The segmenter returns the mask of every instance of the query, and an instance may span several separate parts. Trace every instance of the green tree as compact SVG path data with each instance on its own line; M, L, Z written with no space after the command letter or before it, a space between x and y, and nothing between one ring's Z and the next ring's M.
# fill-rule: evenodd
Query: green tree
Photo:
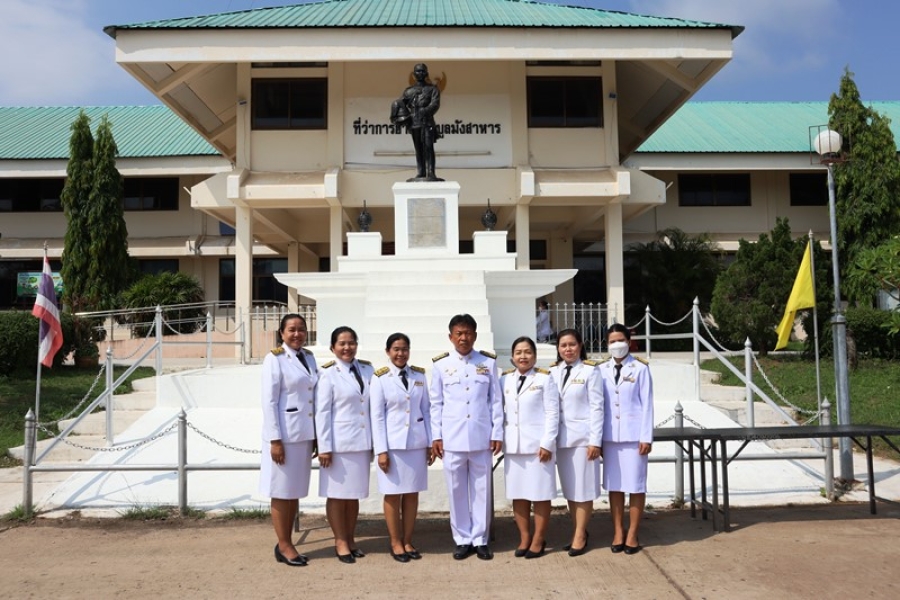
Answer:
M171 306L201 303L204 299L204 290L197 279L184 273L163 272L153 275L146 275L137 281L122 293L122 307L133 309L153 309L157 306ZM169 323L169 327L164 328L164 334L175 333L193 333L204 322L205 307L189 306L164 311L163 318ZM133 310L130 317L138 335L145 335L152 325L155 315L153 310Z
M895 141L890 128L890 120L871 108L863 105L851 71L845 70L837 95L833 94L829 103L829 127L843 135L846 160L834 165L836 188L836 210L838 230L838 244L842 274L847 274L848 266L855 264L861 251L879 245L900 232L900 162ZM845 284L842 290L851 302L871 305L873 298L870 286L858 285L858 279Z
M91 304L90 290L91 280L89 267L90 263L90 233L88 218L90 196L93 186L93 148L94 142L90 127L90 119L82 110L70 128L72 132L69 144L69 161L67 167L67 177L61 195L61 202L68 225L65 236L61 272L64 283L63 300L72 313L81 311Z
M807 242L806 238L792 239L788 220L779 218L771 233L761 235L756 243L752 243L742 239L734 262L718 277L713 294L711 312L720 332L728 342L740 347L748 337L754 349L764 356L774 347L777 337L775 330L783 315ZM827 307L828 289L827 280L829 266L819 245L815 242L814 249L816 292L817 300L827 299L818 304L821 309Z
M900 235L895 235L885 242L875 247L861 250L857 255L857 259L848 269L847 284L855 289L859 289L865 294L873 296L880 291L886 292L894 301L900 302ZM896 310L892 313L889 331L890 335L896 335L900 330L900 313Z
M117 148L112 133L111 124L105 114L97 130L93 150L93 175L87 215L87 222L91 236L88 270L90 274L89 296L93 309L108 310L114 308L118 294L126 288L130 281L131 266L128 251L128 236L122 201L122 178L116 167Z
M632 247L627 254L628 260L637 263L629 271L630 282L625 287L630 293L626 304L638 306L641 314L632 315L636 321L640 319L646 306L650 307L653 315L662 321L673 322L686 314L692 309L694 297L708 305L721 268L720 253L708 234L692 236L677 228L670 228L657 232L656 239L645 244L638 244Z

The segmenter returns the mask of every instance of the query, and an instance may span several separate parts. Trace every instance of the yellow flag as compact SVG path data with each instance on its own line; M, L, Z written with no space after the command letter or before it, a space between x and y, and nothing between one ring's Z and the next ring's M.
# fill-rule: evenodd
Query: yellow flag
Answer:
M797 310L815 306L815 300L814 285L811 267L811 243L808 241L798 273L795 279L791 293L787 303L784 316L777 328L778 340L774 350L782 349L787 345L793 326Z

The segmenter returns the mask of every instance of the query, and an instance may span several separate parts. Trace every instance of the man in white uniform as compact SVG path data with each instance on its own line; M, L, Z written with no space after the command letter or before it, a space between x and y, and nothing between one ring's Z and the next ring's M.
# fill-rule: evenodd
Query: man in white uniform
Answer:
M477 337L477 323L469 314L455 315L449 322L449 338L455 350L435 357L430 390L434 455L443 459L450 503L450 523L456 547L453 557L460 561L475 552L480 559L489 560L493 558L488 542L491 511L492 457L502 450L503 430L502 398L494 354L472 349Z

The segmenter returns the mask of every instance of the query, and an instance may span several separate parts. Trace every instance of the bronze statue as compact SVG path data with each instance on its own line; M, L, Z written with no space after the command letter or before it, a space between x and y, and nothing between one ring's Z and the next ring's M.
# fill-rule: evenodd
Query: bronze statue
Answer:
M404 125L412 137L416 155L417 175L407 181L444 181L435 175L435 159L434 144L442 135L436 131L434 115L440 108L440 89L429 80L427 65L420 63L414 66L413 76L416 82L406 88L400 98L391 104L391 123Z

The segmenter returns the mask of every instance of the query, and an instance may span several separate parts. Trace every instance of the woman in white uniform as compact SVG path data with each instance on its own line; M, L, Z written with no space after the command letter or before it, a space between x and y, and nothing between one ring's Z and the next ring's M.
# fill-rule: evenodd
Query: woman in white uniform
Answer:
M374 373L370 363L356 359L358 336L352 328L344 326L335 329L331 336L331 349L336 359L323 365L316 391L316 405L315 418L320 467L319 478L319 495L326 498L326 514L335 538L335 552L341 562L349 564L366 555L355 546L355 531L359 510L359 499L368 497L369 471L372 454L372 440L369 403L369 383Z
M566 329L559 332L557 339L558 362L549 369L554 380L559 385L560 405L557 462L558 473L563 494L567 500L573 521L573 533L571 543L566 546L569 556L575 557L584 554L587 548L589 534L587 527L593 511L593 501L600 496L600 463L603 422L603 395L600 375L593 361L587 361L582 335L576 329Z
M263 443L260 470L259 493L271 498L271 517L278 541L274 550L275 560L290 566L306 566L308 558L298 553L291 539L292 526L298 510L298 499L306 497L308 493L315 436L314 411L314 391L317 380L317 370L313 355L303 348L307 338L307 325L302 316L288 313L281 320L279 329L282 345L273 349L263 360L261 394L263 421L262 435Z
M603 440L604 473L603 486L609 493L610 510L615 530L611 547L613 553L637 554L642 548L639 543L638 531L645 504L648 463L653 441L653 397L651 376L647 363L629 354L631 332L622 324L613 324L609 329L607 340L611 359L601 365L606 419L604 423ZM626 534L624 526L625 493L629 493L629 526Z
M379 490L384 496L383 505L391 546L391 556L398 562L406 563L413 559L418 560L422 556L411 542L417 516L419 492L427 489L427 466L432 463L431 445L430 402L424 368L408 365L411 341L404 333L394 333L387 338L385 350L391 364L376 371L371 383L370 398L374 450L379 468L377 474Z
M556 495L555 451L559 424L559 396L558 389L549 371L534 368L537 354L534 340L528 337L519 337L512 344L512 361L516 368L505 373L501 379L504 409L504 469L507 498L512 499L515 521L521 538L515 553L515 557L536 558L544 555L551 508L551 501ZM530 515L532 506L534 511L534 534L531 535Z

